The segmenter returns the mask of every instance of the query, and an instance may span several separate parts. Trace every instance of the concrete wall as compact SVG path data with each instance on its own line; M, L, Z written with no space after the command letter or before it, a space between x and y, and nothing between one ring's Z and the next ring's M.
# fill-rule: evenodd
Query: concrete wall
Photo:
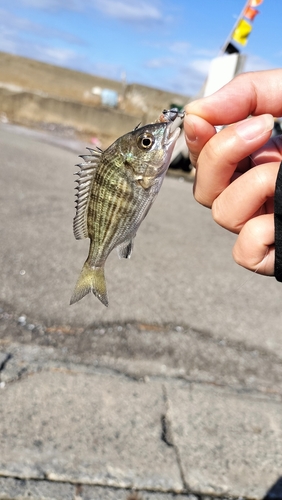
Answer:
M169 108L172 103L182 106L188 102L188 97L179 94L137 84L129 84L61 67L40 62L35 60L0 52L0 112L5 113L10 121L33 126L41 122L58 124L72 127L87 134L108 136L110 140L132 129L141 121L143 124L153 122L164 108ZM115 90L119 96L118 109L102 106L100 96L94 95L92 91L93 87Z
M112 108L102 107L96 107L73 101L49 96L43 93L38 93L23 91L17 91L2 87L0 90L0 114L5 113L8 119L13 122L34 124L42 122L51 123L57 123L72 127L83 132L89 132L95 134L99 133L111 136L121 135L133 129L144 117L133 116Z
M138 114L144 116L145 121L148 123L155 121L163 109L170 109L173 104L183 108L188 102L189 98L179 94L165 91L158 89L145 86L138 84L131 84L126 86L123 98L120 105L124 111L134 115Z

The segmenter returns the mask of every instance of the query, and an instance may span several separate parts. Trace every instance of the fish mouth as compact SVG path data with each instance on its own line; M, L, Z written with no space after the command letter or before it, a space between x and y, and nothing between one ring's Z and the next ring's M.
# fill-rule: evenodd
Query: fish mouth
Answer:
M159 119L159 121L165 122L168 123L175 122L176 120L177 126L178 126L183 119L185 115L185 111L179 111L179 109L177 108L172 108L169 110L164 109Z
M185 116L185 111L181 111L183 112L178 112L172 120L171 120L172 122L175 126L176 127L180 126L183 122L183 120Z
M161 170L160 174L163 174L169 167L174 147L178 138L180 134L181 130L179 126L184 117L184 114L183 117L178 117L176 115L174 121L167 122L167 126L165 132L163 146L165 153L165 161ZM179 120L175 119L179 118Z
M182 113L175 114L175 115L171 121L167 123L167 126L165 134L164 143L164 147L168 148L169 151L171 148L171 153L178 138L180 134L181 129L180 128L181 124L182 124L185 113L184 112Z

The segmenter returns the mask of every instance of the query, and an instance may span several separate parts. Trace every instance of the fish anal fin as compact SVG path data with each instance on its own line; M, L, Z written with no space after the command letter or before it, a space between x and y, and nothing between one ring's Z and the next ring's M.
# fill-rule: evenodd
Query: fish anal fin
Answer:
M133 249L133 239L131 240L119 245L117 248L117 250L119 258L127 258L127 259L131 257Z
M108 306L108 301L104 271L104 267L91 267L87 260L83 267L77 282L73 293L70 302L71 305L80 300L86 295L91 292L106 306Z

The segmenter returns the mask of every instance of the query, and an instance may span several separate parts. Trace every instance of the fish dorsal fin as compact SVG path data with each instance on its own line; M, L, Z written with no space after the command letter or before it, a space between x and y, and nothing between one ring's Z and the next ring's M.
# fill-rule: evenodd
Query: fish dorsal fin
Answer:
M77 184L77 190L75 204L76 202L76 214L73 221L73 231L76 239L81 239L86 238L89 236L88 232L87 215L89 200L89 195L93 180L102 155L102 150L98 149L93 149L87 148L91 154L87 155L79 155L85 161L77 165L81 169L75 174L78 175Z

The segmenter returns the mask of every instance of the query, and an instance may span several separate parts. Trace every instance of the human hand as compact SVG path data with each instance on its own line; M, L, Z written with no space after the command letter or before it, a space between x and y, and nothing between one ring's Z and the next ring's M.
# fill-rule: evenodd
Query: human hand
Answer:
M240 75L212 96L189 103L186 107L186 115L184 125L191 160L196 168L196 175L194 187L194 196L199 203L211 208L213 217L218 224L239 235L233 250L234 259L238 264L262 274L274 275L274 228L273 199L277 175L282 156L282 141L280 136L270 139L273 126L273 116L282 116L282 70L274 70ZM214 125L230 125L216 134ZM253 118L246 118L251 114Z

